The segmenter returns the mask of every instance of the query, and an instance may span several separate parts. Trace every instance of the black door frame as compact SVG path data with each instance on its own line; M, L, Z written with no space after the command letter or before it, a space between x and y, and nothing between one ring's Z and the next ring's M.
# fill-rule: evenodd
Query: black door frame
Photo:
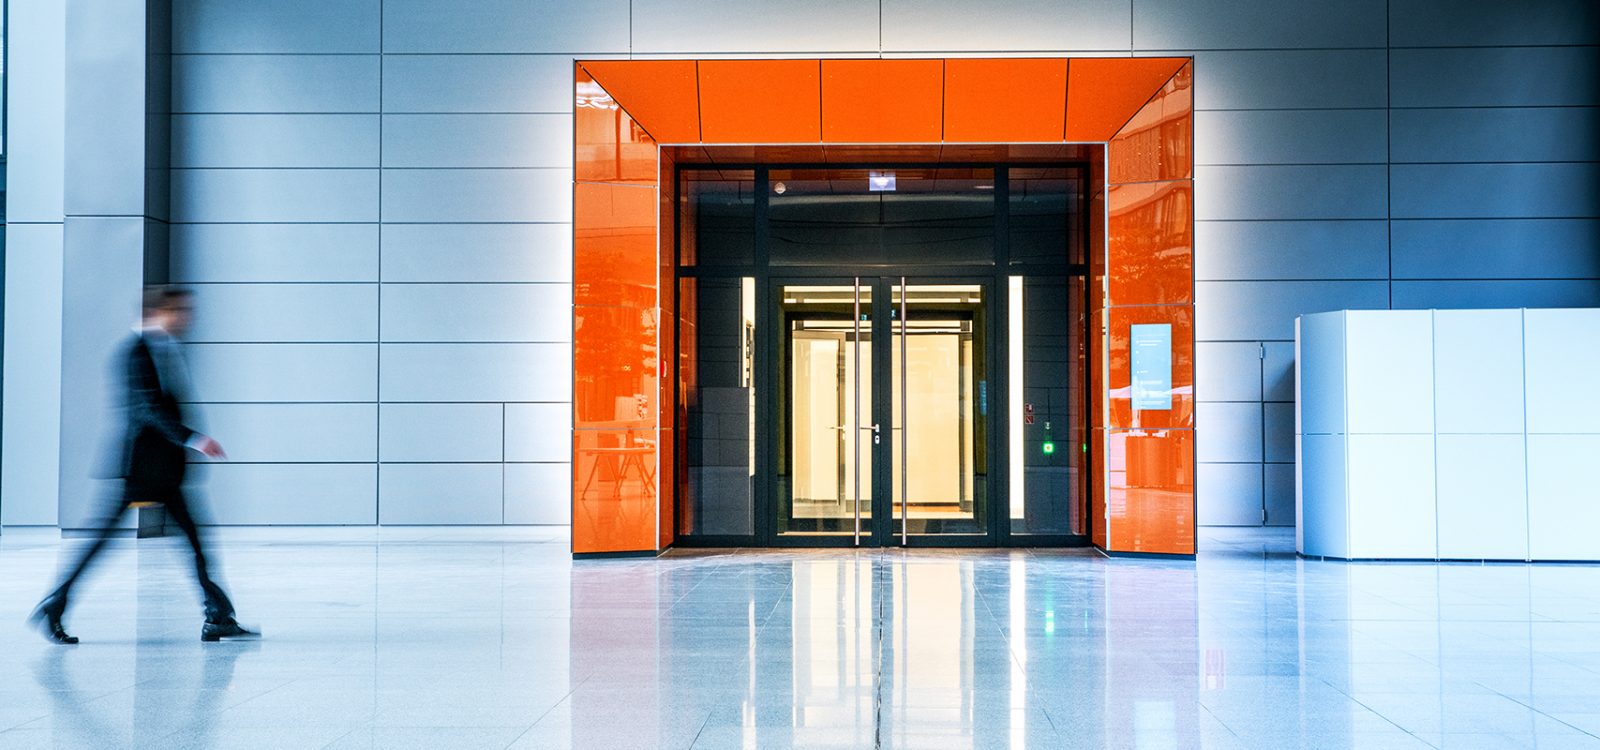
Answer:
M1086 179L1079 206L1086 251L1089 247L1091 172L1088 162L1041 163L899 163L821 164L808 162L760 164L678 164L673 171L674 205L682 171L698 170L754 172L754 243L750 265L684 267L681 233L674 231L674 310L681 306L679 277L752 278L757 306L754 387L758 396L755 432L754 534L748 535L675 535L678 547L856 547L853 536L781 537L777 532L776 456L773 441L776 428L770 415L783 406L773 380L782 368L777 307L778 279L850 284L853 279L897 279L903 274L910 283L981 283L985 291L989 369L989 528L986 534L912 536L914 547L1090 547L1095 519L1085 513L1082 534L1012 534L1010 526L1009 442L1000 438L1009 434L1009 335L1009 301L997 296L1008 292L1010 276L1063 278L1071 290L1071 278L1089 278L1087 263L1011 265L1009 251L1009 167L1062 167L1082 169ZM847 266L771 266L767 212L771 169L902 169L939 167L983 167L995 169L994 255L991 263L911 265L866 264ZM887 319L888 294L873 294L874 305L884 304L884 310L873 309L873 323ZM678 362L673 362L673 405L680 404ZM1081 341L1091 341L1090 316L1085 313L1083 326L1076 332ZM669 517L676 529L679 508L675 482ZM1088 375L1085 371L1085 401L1077 406L1085 420L1089 414ZM1087 452L1080 470L1092 477L1095 455ZM1086 367L1097 366L1091 346ZM1083 306L1088 311L1088 284L1084 284ZM1092 507L1092 497L1084 497L1083 507ZM887 392L874 402L888 404ZM874 502L889 494L874 491ZM1091 426L1085 425L1085 440L1089 439ZM1093 481L1084 486L1093 494Z

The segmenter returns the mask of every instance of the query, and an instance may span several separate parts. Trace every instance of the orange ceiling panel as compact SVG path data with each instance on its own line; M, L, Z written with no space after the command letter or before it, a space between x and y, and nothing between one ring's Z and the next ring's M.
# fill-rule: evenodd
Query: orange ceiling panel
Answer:
M943 83L943 60L871 60L822 60L822 139L836 143L923 143L940 141L942 134Z
M813 143L821 140L820 60L715 60L698 62L702 143Z
M1066 141L1107 141L1187 62L1188 58L1073 58L1070 63L1066 109Z
M659 143L692 143L700 141L700 130L696 62L691 60L649 60L645 61L584 61L579 63L627 112L647 132Z
M1067 61L1063 59L1019 59L950 59L945 61L944 140L948 142L981 142L990 143L1062 141L1067 85ZM1143 96L1154 90L1153 84Z

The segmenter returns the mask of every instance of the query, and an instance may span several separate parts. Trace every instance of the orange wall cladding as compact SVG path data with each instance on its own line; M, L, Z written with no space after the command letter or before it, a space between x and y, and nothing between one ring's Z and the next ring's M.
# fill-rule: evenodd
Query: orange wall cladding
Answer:
M1187 58L1017 58L926 60L726 60L578 61L575 72L573 542L573 553L651 553L673 544L673 499L684 477L673 374L693 380L694 366L674 351L673 239L679 231L672 192L673 165L659 144L886 145L913 143L1107 143L1107 158L1094 176L1090 257L1091 369L1093 447L1092 538L1096 545L1114 552L1193 554L1194 544L1192 62ZM1129 325L1171 324L1173 409L1136 411L1130 398Z

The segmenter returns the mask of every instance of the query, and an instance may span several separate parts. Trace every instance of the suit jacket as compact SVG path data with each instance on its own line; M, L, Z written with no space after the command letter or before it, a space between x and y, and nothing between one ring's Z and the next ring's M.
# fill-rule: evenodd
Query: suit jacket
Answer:
M196 433L185 425L178 389L181 379L176 369L181 366L177 360L176 341L156 339L161 333L141 331L130 339L123 348L126 382L125 406L126 426L123 451L122 472L131 499L141 499L162 500L181 489L187 466L186 442Z

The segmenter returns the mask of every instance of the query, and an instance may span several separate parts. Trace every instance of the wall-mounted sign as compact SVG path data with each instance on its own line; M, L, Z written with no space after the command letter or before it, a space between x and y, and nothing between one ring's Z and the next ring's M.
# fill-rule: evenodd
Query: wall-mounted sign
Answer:
M1172 353L1170 324L1137 324L1130 327L1130 353L1132 408L1136 410L1168 410L1172 408Z

